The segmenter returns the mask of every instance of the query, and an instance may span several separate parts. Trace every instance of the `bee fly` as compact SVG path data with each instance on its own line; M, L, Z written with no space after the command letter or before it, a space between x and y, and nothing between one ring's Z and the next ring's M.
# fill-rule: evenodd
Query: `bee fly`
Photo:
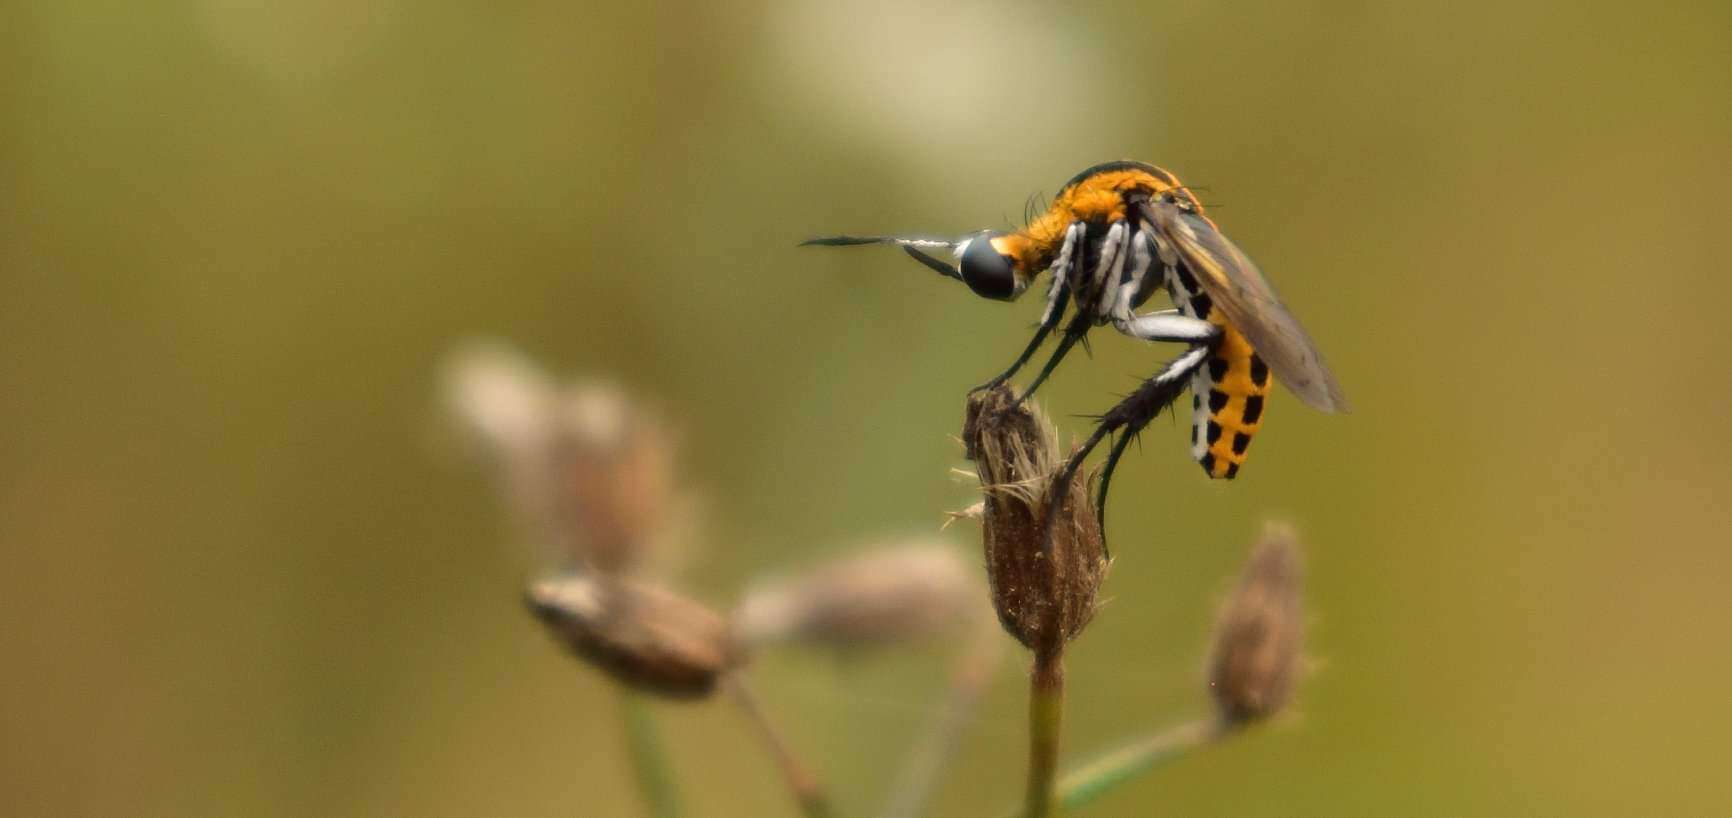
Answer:
M1347 400L1310 338L1246 255L1222 234L1192 193L1167 171L1141 162L1117 161L1088 168L1064 184L1046 210L1016 232L980 231L955 240L891 236L815 238L802 244L835 246L893 244L930 269L965 284L980 297L1008 301L1018 298L1042 272L1051 271L1044 312L1032 339L1009 368L975 390L996 387L1018 373L1071 309L1057 346L1018 401L1028 399L1091 328L1107 324L1136 339L1184 344L1187 348L1101 417L1095 430L1061 470L1049 497L1060 498L1085 456L1107 436L1118 433L1103 469L1099 493L1101 515L1112 473L1130 440L1189 386L1193 394L1191 453L1210 478L1233 479L1245 461L1250 441L1262 424L1272 373L1308 406L1326 412L1347 412ZM1136 310L1159 288L1165 289L1175 309L1138 314ZM948 251L957 260L954 265L926 251Z

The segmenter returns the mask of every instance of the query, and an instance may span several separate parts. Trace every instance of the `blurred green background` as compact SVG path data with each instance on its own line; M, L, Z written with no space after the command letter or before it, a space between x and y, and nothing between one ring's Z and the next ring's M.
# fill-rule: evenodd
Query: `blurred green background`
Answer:
M1085 811L1087 815L1707 815L1732 810L1721 752L1732 724L1729 298L1722 238L1732 215L1732 12L1726 4L1286 3L828 3L648 4L15 0L0 6L0 806L6 815L636 815L612 694L601 679L567 661L519 609L522 563L488 482L444 445L434 401L439 362L455 341L479 333L510 339L560 373L610 374L665 405L684 428L686 473L708 498L706 550L692 557L687 587L720 605L762 571L804 565L880 536L932 530L970 491L950 478L963 391L1013 356L1040 307L983 303L887 250L800 251L797 239L834 231L962 231L1018 218L1025 198L1102 159L1141 157L1208 188L1219 222L1260 262L1333 361L1357 412L1323 417L1279 396L1241 479L1211 484L1186 457L1183 424L1156 423L1114 483L1112 601L1072 652L1069 756L1205 711L1198 675L1212 609L1264 518L1295 520L1308 542L1316 674L1301 692L1301 717L1144 778ZM907 658L774 657L757 670L761 693L831 783L844 815L871 815L939 687L943 652ZM769 764L728 707L659 706L693 816L791 815ZM1017 799L1023 762L1021 658L1005 663L936 814L990 815ZM1043 392L1068 432L1164 359L1150 348L1103 335Z

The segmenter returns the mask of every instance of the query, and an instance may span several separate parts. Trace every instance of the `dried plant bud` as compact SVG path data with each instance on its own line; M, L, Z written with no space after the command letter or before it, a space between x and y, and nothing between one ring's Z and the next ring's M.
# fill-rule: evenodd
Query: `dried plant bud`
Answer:
M1224 724L1238 725L1272 716L1288 703L1301 671L1303 630L1302 573L1299 548L1294 532L1286 526L1269 525L1254 550L1235 589L1224 603L1216 625L1212 655L1209 662L1209 685Z
M595 569L610 572L626 572L642 564L674 515L673 486L674 463L672 435L657 415L629 401L621 391L607 383L586 383L569 387L561 403L554 467L560 492L555 504L566 515L575 559Z
M544 549L544 562L620 574L639 567L665 538L679 515L674 489L673 437L659 417L630 400L617 386L603 382L582 382L560 390L527 359L501 343L471 342L454 353L445 370L446 409L475 441L480 452L499 469L503 493L529 538Z
M531 362L506 345L493 341L477 340L462 344L451 356L444 371L443 396L448 413L460 424L486 456L501 460L524 458L543 449L550 437L554 387L546 375Z
M530 361L503 343L483 340L468 341L453 352L444 366L442 392L445 412L465 435L478 458L497 470L502 492L529 537L553 551L557 543L549 542L548 524L554 515L548 458L556 433L556 390L550 379Z
M749 591L734 615L735 631L743 642L754 646L791 641L841 647L861 647L917 641L944 632L985 613L978 605L978 585L964 561L949 547L935 542L877 549L845 558L798 577L762 584Z
M707 607L659 587L627 580L589 575L574 575L533 583L525 599L532 613L578 657L602 670L624 685L673 698L695 698L711 694L721 674L733 666L737 655L726 621Z
M1026 646L1037 652L1058 650L1084 628L1094 614L1096 593L1108 567L1088 478L1074 478L1051 526L1051 552L1044 551L1046 497L1059 463L1055 429L1033 406L1017 402L1008 388L1000 387L970 395L963 435L968 456L975 461L984 496L983 522L985 555L993 605L1004 628Z

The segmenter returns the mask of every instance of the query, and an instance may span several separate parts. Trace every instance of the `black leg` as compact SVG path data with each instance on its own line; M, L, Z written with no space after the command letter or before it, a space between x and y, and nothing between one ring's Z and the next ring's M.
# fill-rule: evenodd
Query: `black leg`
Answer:
M1069 286L1061 282L1059 290L1034 336L1014 362L1003 372L985 383L969 391L971 393L993 389L1007 381L1017 373L1032 357L1061 318L1070 297Z
M1108 494L1108 489L1119 460L1128 446L1139 434L1140 430L1134 431L1127 429L1119 434L1105 462L1097 492L1097 521L1102 533L1104 551L1110 560L1110 550L1106 550L1105 506Z
M1096 428L1083 445L1054 476L1048 489L1042 549L1051 553L1051 527L1078 469L1089 453L1112 432L1121 431L1121 437L1115 444L1102 478L1101 511L1103 522L1105 490L1112 472L1129 441L1183 393L1189 377L1207 357L1211 346L1198 344L1171 362L1100 418Z
M1073 223L1066 231L1066 236L1059 253L1050 268L1052 283L1047 296L1047 303L1035 335L1008 369L986 383L971 390L970 394L997 387L1007 381L1026 364L1062 318L1072 294L1070 275L1078 249L1078 244L1087 229L1079 223Z
M1016 398L1016 403L1028 400L1052 373L1067 354L1086 334L1092 327L1092 317L1080 302L1070 322L1066 326L1064 334L1055 350L1036 377L1024 392Z

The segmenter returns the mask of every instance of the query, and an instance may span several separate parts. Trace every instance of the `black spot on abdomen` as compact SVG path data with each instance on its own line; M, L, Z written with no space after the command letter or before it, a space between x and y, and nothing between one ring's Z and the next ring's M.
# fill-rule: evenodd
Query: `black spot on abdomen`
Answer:
M1265 388L1268 386L1269 372L1268 366L1260 357L1253 353L1251 357L1251 362L1250 373L1253 384L1259 388Z
M1246 398L1242 422L1247 425L1255 424L1259 421L1264 405L1264 395L1251 395ZM1217 392L1212 394L1221 394Z

